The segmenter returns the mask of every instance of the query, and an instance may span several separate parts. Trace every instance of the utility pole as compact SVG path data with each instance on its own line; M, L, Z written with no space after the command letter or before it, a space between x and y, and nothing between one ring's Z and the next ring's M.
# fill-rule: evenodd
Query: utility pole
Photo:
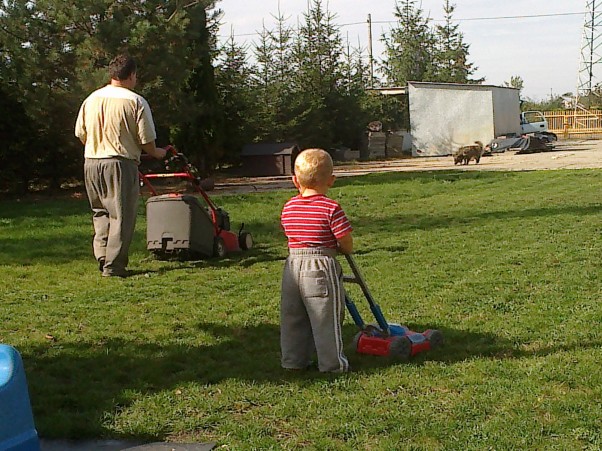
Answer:
M373 58L372 35L372 25L371 14L368 14L367 22L368 24L368 50L369 54L370 74L370 88L374 87L374 62Z

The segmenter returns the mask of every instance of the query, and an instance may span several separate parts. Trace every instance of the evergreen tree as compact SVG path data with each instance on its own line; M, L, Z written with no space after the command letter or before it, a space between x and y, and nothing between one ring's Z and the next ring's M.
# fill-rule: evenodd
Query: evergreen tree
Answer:
M0 191L22 194L27 192L29 183L32 178L32 172L35 168L31 161L38 157L34 151L37 147L36 136L32 131L35 127L26 114L24 107L11 93L0 87L0 140L1 144L0 149Z
M459 30L459 25L453 23L453 14L456 6L448 0L445 0L444 5L445 20L443 24L435 26L435 36L436 40L432 72L428 77L430 81L457 83L481 83L485 79L471 80L470 77L477 69L472 63L468 62L469 49L469 45L464 42L464 36Z
M510 80L504 82L504 86L506 87L510 87L518 89L520 94L524 87L524 80L518 75L514 76L511 76Z
M256 110L253 116L254 128L257 132L256 141L286 141L292 139L290 132L292 120L290 95L295 67L292 59L294 30L286 24L286 20L280 11L275 17L276 23L275 30L269 30L264 27L254 50L256 62L253 72L252 85L256 98Z
M300 26L293 53L295 71L292 85L291 102L296 122L293 126L293 132L298 141L304 145L321 147L327 149L336 144L338 140L335 134L336 124L341 107L340 80L344 78L341 69L341 61L343 53L343 45L339 30L334 23L334 16L323 7L321 0L313 0L304 16L304 20Z
M424 18L422 9L416 5L416 0L396 0L394 14L397 20L397 24L389 33L382 36L385 47L385 56L383 61L382 70L388 84L398 86L405 86L408 81L430 81L428 77L435 73L433 66L433 56L435 44L435 38L428 18Z
M206 108L190 91L193 75L210 71L215 29L211 29L211 19L205 13L213 7L213 0L185 2L178 0L124 0L117 2L90 0L75 3L58 0L5 0L0 5L0 86L20 100L31 125L31 133L37 137L38 146L27 153L33 177L48 177L55 186L67 176L81 176L82 146L73 135L73 124L80 104L88 94L108 81L106 66L115 53L127 51L136 59L140 68L138 91L151 102L159 136L159 144L166 144L183 129L178 125L198 116L198 108ZM187 148L201 152L213 152L206 140ZM208 76L208 82L201 87L207 97L218 98ZM208 121L203 117L205 127L218 127L220 123Z
M224 118L224 136L223 143L226 162L236 162L244 144L252 142L256 137L255 123L252 119L255 115L255 101L256 97L253 93L251 84L252 68L248 65L245 48L235 43L232 35L221 50L221 57L216 66L216 83Z
M339 113L335 125L335 135L336 143L350 148L357 149L362 145L362 136L367 129L367 124L377 117L381 118L377 108L377 104L372 101L376 98L369 94L366 87L371 85L369 64L363 60L361 49L352 49L348 43L341 66L340 95L340 102Z
M190 33L187 49L193 56L190 61L191 68L187 82L180 93L187 99L187 112L186 117L179 116L178 126L171 128L172 141L185 153L204 175L211 173L218 165L223 155L223 148L222 144L224 120L216 85L214 69L212 62L217 53L215 36L217 32L219 12L208 17L207 9L214 4L208 0L204 2L189 3L187 27Z

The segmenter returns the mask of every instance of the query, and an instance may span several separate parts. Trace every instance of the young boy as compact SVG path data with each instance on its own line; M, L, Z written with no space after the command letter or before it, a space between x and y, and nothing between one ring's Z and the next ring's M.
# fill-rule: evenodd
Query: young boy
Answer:
M323 149L307 149L299 154L295 162L295 175L291 178L299 193L284 205L281 216L281 224L288 239L289 255L285 264L282 281L281 304L281 366L286 369L299 370L307 368L312 363L310 359L315 349L318 359L318 367L321 372L348 372L349 365L343 350L341 324L344 314L344 291L341 268L336 259L337 251L347 254L353 251L352 227L339 204L325 195L335 181L332 158Z

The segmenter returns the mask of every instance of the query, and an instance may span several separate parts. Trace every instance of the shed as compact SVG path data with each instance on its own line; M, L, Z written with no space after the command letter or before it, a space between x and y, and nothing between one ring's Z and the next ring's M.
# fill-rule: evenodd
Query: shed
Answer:
M411 132L413 141L413 156L434 156L451 154L461 146L472 144L477 140L486 144L496 137L511 134L520 134L520 112L519 89L488 85L408 82L408 86Z
M246 175L251 176L273 176L292 175L294 171L294 163L297 156L300 152L299 145L289 142L287 143L260 143L248 144L244 146L241 152L241 156L243 164L243 169Z

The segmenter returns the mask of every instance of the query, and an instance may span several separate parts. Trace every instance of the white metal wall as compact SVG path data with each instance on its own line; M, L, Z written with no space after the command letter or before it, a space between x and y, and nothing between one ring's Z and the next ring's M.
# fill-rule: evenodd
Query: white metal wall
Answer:
M478 140L486 145L497 135L515 130L517 125L520 131L518 92L516 89L491 86L408 82L410 119L412 139L412 155L417 156L438 156L449 155L462 146L471 144Z
M495 137L510 133L520 134L521 130L520 123L520 109L519 90L511 88L497 87L492 87L493 101L493 105L494 127Z

